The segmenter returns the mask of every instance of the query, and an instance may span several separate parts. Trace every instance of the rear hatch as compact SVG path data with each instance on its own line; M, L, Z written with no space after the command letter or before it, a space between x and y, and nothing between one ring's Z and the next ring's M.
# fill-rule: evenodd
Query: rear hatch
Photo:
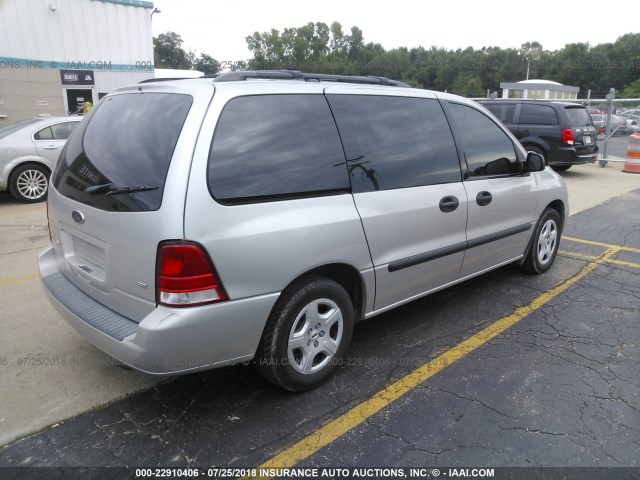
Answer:
M66 277L85 293L109 308L138 322L156 307L155 288L156 255L159 242L169 239L182 239L184 202L195 137L213 92L212 85L206 91L207 101L199 102L194 97L164 86L149 84L105 97L76 130L64 148L52 178L48 207L50 229L58 266Z
M596 129L588 112L583 106L575 105L577 106L566 106L565 110L569 118L569 127L573 130L574 144L577 154L581 155L593 153L598 151L596 143L597 138L596 133Z

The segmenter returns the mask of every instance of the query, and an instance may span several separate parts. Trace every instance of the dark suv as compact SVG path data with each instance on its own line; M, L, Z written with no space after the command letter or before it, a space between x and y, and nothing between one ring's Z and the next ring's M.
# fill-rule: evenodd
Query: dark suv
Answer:
M511 99L496 99L479 102L497 117L517 138L527 151L535 152L543 156L551 167L558 171L568 170L572 165L595 162L599 151L596 141L596 129L588 112L584 106L573 103L554 101Z

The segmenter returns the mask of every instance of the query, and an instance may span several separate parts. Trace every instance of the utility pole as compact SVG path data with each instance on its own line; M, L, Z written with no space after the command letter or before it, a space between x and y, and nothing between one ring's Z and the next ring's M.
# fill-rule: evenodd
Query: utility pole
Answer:
M602 159L598 164L603 168L607 166L609 140L612 132L612 127L611 120L613 112L613 101L615 98L615 89L611 87L610 93L606 95L607 107L605 138L603 149Z

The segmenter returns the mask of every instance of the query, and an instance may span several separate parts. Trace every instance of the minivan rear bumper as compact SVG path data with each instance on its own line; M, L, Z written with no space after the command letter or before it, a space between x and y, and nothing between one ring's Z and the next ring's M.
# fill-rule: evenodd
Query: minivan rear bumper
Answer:
M143 372L155 375L170 375L187 373L251 360L254 356L269 314L278 297L278 293L190 308L173 309L159 306L138 323L106 308L74 285L58 268L53 247L49 247L39 255L39 267L42 286L49 300L60 315L72 326L97 347L123 363Z
M576 165L596 162L599 151L598 145L594 145L593 149L580 148L579 150L574 147L559 147L549 159L549 165Z

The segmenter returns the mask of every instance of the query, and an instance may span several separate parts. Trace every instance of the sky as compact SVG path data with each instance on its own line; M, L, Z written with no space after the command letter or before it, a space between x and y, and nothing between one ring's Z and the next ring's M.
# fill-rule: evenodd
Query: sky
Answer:
M153 15L153 36L172 31L182 36L184 49L209 54L218 61L235 62L246 60L252 56L246 46L245 37L256 31L263 32L276 28L281 31L285 28L302 26L310 22L323 22L329 25L334 21L339 21L347 34L353 25L362 29L365 42L380 43L386 50L398 47L438 47L453 50L470 46L479 49L486 45L504 48L519 48L523 43L537 41L547 50L558 50L568 43L587 42L594 46L601 43L612 43L623 34L640 32L637 15L613 15L608 19L604 16L605 6L595 7L592 2L577 3L540 0L519 6L510 6L508 2L499 3L490 9L487 3L448 1L435 2L408 0L379 3L357 0L323 0L318 2L263 0L151 0L161 13ZM600 15L595 8L603 10Z

